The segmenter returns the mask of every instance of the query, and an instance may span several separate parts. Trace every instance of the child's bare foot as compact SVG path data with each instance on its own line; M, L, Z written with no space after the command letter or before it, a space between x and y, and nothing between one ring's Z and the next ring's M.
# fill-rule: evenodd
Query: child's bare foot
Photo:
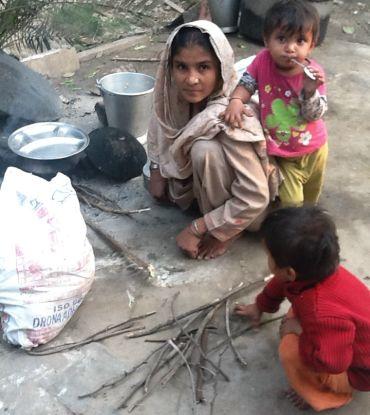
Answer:
M232 244L240 235L240 234L228 240L223 242L219 240L208 234L202 239L199 247L199 251L197 257L199 259L204 259L206 260L215 258L220 256L224 254Z
M301 397L291 388L289 390L285 391L284 392L284 396L297 408L301 410L307 410L311 408L309 404Z

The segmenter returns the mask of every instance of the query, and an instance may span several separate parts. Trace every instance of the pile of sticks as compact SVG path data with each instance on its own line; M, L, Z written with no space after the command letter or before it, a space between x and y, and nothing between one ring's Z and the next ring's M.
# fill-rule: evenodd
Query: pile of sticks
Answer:
M260 287L265 281L258 281L248 285L241 284L232 289L222 297L184 313L175 316L175 303L178 293L173 298L171 305L172 318L149 329L138 330L127 335L128 338L136 338L150 335L169 329L176 329L175 335L168 338L158 339L146 339L147 342L161 343L158 347L153 350L142 360L130 369L119 376L104 383L94 390L86 394L79 396L79 398L96 397L102 392L117 386L125 381L130 375L139 374L139 379L118 402L117 409L126 408L130 413L155 391L160 387L164 387L182 368L186 368L190 380L192 393L192 411L195 412L196 404L205 401L203 387L206 373L214 378L222 377L225 381L229 382L230 378L221 368L219 363L215 363L211 357L216 351L230 347L238 363L244 367L248 364L235 347L233 340L253 327L247 326L233 332L230 328L230 299L243 291L250 290ZM208 334L215 329L216 320L224 307L225 315L226 336L209 348ZM280 316L262 323L266 324L281 318ZM137 396L141 390L141 396Z

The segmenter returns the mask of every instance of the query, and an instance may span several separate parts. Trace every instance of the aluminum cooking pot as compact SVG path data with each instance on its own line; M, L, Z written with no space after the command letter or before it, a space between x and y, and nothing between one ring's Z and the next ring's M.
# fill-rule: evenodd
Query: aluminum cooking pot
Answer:
M14 153L18 155L19 167L26 171L42 175L53 175L58 172L66 172L74 168L84 155L84 151L89 144L89 137L81 130L72 125L59 122L42 122L28 125L21 128L13 132L8 139L8 146Z

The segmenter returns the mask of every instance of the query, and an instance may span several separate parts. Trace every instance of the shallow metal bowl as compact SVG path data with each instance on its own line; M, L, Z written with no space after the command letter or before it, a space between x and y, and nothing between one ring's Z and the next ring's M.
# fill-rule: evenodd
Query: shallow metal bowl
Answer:
M66 159L74 156L82 152L89 144L89 137L81 130L69 124L58 122L41 122L25 126L13 132L8 139L8 145L11 150L18 155L28 159L48 161Z

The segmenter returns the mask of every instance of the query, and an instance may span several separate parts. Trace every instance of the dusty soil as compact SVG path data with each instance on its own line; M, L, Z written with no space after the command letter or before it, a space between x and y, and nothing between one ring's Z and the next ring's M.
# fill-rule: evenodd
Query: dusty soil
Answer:
M360 2L353 0L335 0L332 14L331 15L327 36L337 39L361 43L369 45L370 43L370 0L364 0ZM354 34L346 34L343 29L345 27L354 28Z

